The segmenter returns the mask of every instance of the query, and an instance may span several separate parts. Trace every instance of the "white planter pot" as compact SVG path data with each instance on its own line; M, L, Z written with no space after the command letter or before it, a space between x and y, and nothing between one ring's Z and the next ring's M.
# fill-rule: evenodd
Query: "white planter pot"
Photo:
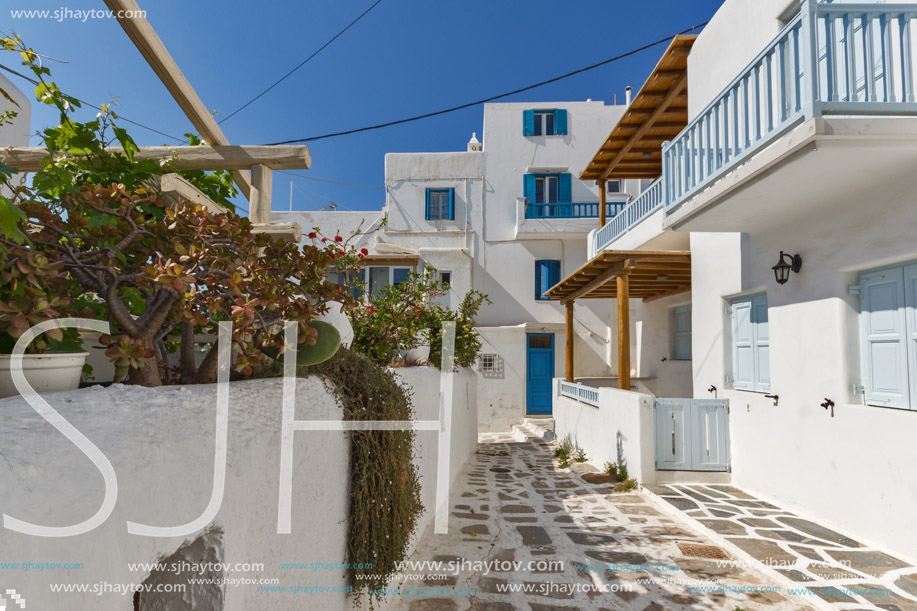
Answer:
M35 391L39 393L78 389L82 368L89 353L84 352L74 353L50 353L42 354L27 354L23 356L23 371L27 380ZM11 361L11 355L0 355L0 398L15 396L20 394L14 385L10 369Z

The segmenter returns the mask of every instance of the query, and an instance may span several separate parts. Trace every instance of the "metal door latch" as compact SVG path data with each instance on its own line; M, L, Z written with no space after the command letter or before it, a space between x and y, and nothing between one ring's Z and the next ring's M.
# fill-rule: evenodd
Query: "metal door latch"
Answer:
M774 394L772 395L768 394L764 396L767 398L773 399L774 403L774 406L778 406L779 396L780 395Z

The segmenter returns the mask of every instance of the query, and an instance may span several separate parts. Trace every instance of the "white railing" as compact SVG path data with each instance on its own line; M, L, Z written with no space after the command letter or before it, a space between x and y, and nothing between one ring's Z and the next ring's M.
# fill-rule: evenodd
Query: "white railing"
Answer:
M685 201L746 161L754 154L803 121L826 114L916 115L915 89L917 58L912 40L917 32L917 4L818 3L813 0L803 0L800 13L785 26L774 40L671 142L663 146L663 175L665 182L665 209L668 214Z
M597 254L652 213L660 209L663 205L663 179L659 178L654 182L635 199L628 203L621 211L594 234L594 252Z
M563 380L560 383L560 394L562 395L596 407L599 407L599 394L598 389L577 383L573 383Z

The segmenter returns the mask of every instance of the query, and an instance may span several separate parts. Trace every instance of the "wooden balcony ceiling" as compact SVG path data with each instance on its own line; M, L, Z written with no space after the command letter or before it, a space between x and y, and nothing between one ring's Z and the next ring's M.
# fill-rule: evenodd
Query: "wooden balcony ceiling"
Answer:
M580 299L617 298L617 276L627 275L629 279L629 297L650 301L689 291L691 287L691 257L688 251L603 251L545 293L548 297L566 302Z
M373 254L364 257L361 261L361 266L375 266L412 267L416 271L419 261L419 255L401 254Z
M661 175L661 147L663 142L671 140L686 127L688 122L687 93L687 58L697 35L679 35L674 38L653 71L620 120L581 175L581 180L656 178Z

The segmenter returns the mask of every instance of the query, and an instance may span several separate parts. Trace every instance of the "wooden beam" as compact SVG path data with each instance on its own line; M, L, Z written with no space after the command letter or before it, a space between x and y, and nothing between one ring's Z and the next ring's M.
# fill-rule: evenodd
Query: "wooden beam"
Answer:
M185 201L202 206L209 212L217 214L228 212L226 208L215 203L196 187L179 175L174 173L169 173L160 177L158 190L162 198L169 203L177 204L181 201Z
M629 316L629 280L627 274L619 274L616 279L616 287L618 334L618 367L619 389L630 390L630 339Z
M311 161L308 147L304 146L162 146L142 147L134 153L134 160L169 160L176 170L228 170L247 169L256 164L261 164L273 169L309 169ZM45 159L49 157L49 152L46 148L34 147L2 147L0 151L0 162L12 166L22 172L32 172L40 170ZM51 157L55 160L65 157L65 153L54 152ZM121 147L111 147L105 150L113 152L124 152Z
M685 286L677 287L667 291L646 297L642 300L645 302L650 302L661 299L671 296L681 294L687 292L691 290L691 285L689 284Z
M301 240L302 232L300 225L294 222L289 222L285 223L277 223L267 224L253 223L252 234L269 234L273 239L297 243Z
M258 164L251 167L252 186L249 211L249 217L253 223L271 223L272 175L271 169L262 164Z
M574 301L570 300L565 303L565 377L568 382L574 382Z
M146 18L135 0L105 0L106 4L116 17L120 25L164 85L204 141L207 145L224 146L230 143L170 54ZM233 169L233 178L243 195L249 199L251 185L248 173L240 169Z
M599 189L599 228L603 228L606 223L606 181L604 180L597 181Z
M584 297L599 289L608 281L612 279L619 274L625 269L626 263L623 261L612 266L596 277L588 281L588 283L571 293L561 301L565 303Z

